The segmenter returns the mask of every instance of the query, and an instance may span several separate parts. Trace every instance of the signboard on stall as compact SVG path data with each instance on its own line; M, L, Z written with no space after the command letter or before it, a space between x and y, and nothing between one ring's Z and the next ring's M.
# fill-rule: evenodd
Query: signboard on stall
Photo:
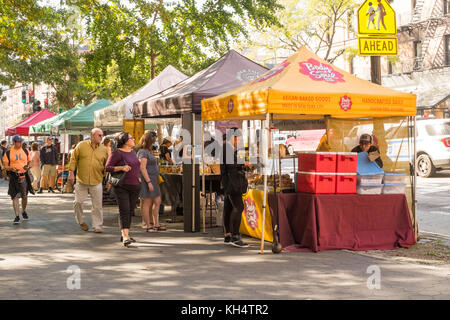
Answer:
M128 133L132 135L135 139L135 142L137 145L140 139L144 134L145 132L145 120L143 119L124 119L123 122L123 131Z
M243 196L244 206L244 210L242 214L240 229L240 233L248 235L252 237L261 239L262 235L262 229L263 213L262 209L263 197L263 190L249 190L248 193ZM267 209L265 217L265 233L264 235L265 241L273 242L273 230L271 218L268 201L266 199L266 207Z
M68 153L70 148L70 138L69 134L61 134L59 138L60 146L60 153Z

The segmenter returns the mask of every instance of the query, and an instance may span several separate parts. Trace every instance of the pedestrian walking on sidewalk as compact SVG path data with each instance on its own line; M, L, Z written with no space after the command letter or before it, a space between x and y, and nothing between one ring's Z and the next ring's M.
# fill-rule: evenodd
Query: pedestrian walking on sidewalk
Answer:
M132 237L131 239L129 232L131 224L131 220L134 213L141 186L140 175L140 163L133 149L135 146L135 140L128 132L122 132L116 137L117 149L111 153L106 164L106 171L111 173L121 171L126 172L125 176L121 184L113 187L115 196L119 206L119 225L121 232L121 236L120 241L123 242L124 246L127 246L136 241Z
M39 187L39 183L41 179L41 169L40 156L39 145L37 142L33 142L31 146L31 150L30 157L31 160L30 165L30 171L33 177L33 181L32 184L33 190L38 191Z
M161 194L158 182L159 172L158 158L153 155L152 148L157 138L157 133L149 131L144 134L144 139L137 154L140 163L141 181L141 187L140 196L142 203L141 212L146 225L146 232L152 232L165 231L167 228L159 224L159 211L161 203ZM152 216L153 226L150 225L150 216Z
M224 134L223 141L221 172L222 186L225 194L224 205L224 218L225 236L224 243L239 247L248 247L248 244L242 241L239 231L242 214L244 207L242 196L247 190L248 184L245 174L246 167L251 165L245 163L245 159L239 159L238 154L239 139L242 139L242 136L230 135L227 140L227 135ZM236 132L237 128L231 128Z
M7 172L4 167L3 161L3 157L6 153L7 149L7 142L6 140L2 140L0 146L0 178L7 179Z
M3 161L5 168L8 172L9 178L9 186L8 193L12 199L15 216L14 224L20 224L19 209L19 198L22 198L22 216L24 220L28 220L29 218L26 211L28 192L34 194L31 184L31 180L28 173L30 160L31 160L28 151L23 149L22 146L23 139L19 136L13 136L13 147L4 154Z
M90 193L92 203L91 220L95 233L102 233L103 218L102 201L103 187L102 183L105 172L105 165L108 158L108 153L106 148L101 144L103 133L101 129L95 128L91 130L90 140L81 141L75 148L71 157L69 165L69 173L68 180L72 185L75 179L74 172L77 169L76 179L77 181L74 188L75 194L74 208L76 220L83 231L88 231L90 227L84 222L83 215L83 203L87 200Z
M42 168L41 177L42 175L40 187L38 193L42 193L42 188L47 185L48 191L54 193L54 190L56 181L57 173L58 155L56 147L53 145L53 141L51 137L48 137L46 141L47 145L42 147L40 153L40 159Z

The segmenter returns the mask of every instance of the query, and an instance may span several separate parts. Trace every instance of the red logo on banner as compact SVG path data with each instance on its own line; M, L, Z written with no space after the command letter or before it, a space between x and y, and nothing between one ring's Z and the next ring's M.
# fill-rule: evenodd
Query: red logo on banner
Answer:
M248 197L245 202L246 206L245 207L245 216L248 227L249 226L254 230L258 228L258 225L259 215L255 202L250 198L252 197Z
M255 81L256 82L262 82L267 80L272 77L281 73L286 67L290 65L290 62L286 61L285 61L280 64L280 65L273 69L268 73Z
M318 61L314 59L310 58L307 62L299 62L300 68L299 72L305 75L308 75L312 80L317 81L324 81L330 83L345 82L343 75L335 70L332 66L323 64Z
M230 99L228 103L228 112L231 113L232 113L234 107L234 103L232 99Z
M352 103L351 98L349 96L346 95L342 97L341 98L339 103L341 108L342 109L345 111L347 111L351 109Z

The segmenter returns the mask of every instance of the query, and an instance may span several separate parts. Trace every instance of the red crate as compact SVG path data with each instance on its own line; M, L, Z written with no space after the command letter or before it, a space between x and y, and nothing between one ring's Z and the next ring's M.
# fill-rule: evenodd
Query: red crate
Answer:
M297 191L302 192L320 194L334 194L336 190L336 174L334 173L303 172L298 172L297 177Z
M315 172L323 172L327 173L336 171L336 153L324 152L300 152L298 155L298 170L304 172L308 172L312 171Z
M336 172L341 173L356 173L357 171L357 153L355 152L338 152L337 155L336 168Z
M354 194L356 193L357 181L357 177L356 173L336 173L336 194Z

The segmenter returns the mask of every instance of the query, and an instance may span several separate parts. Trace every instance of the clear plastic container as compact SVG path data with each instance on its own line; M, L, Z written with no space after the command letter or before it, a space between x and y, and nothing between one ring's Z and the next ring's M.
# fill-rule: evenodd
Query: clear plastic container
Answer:
M383 185L381 184L369 184L367 185L358 185L356 189L356 193L359 194L380 194L382 193Z
M385 172L383 180L384 185L385 184L404 184L406 181L406 174L404 173L397 173Z
M384 194L404 194L405 190L406 184L384 184L382 192Z
M384 175L382 174L368 174L362 175L358 174L357 177L357 184L360 185L381 185L383 180Z

